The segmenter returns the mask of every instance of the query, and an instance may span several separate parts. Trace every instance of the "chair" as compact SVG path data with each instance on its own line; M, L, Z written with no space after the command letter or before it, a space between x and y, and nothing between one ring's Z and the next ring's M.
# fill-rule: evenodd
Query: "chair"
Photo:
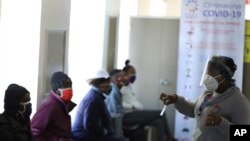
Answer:
M136 134L140 134L145 136L146 137L139 141L156 141L156 131L155 127L150 126L140 127L140 125L138 124L131 126L123 126L122 124L123 114L111 114L112 120L114 127L115 130L115 134L120 137L124 137L124 133L134 133L136 137ZM125 139L128 141L129 141L128 137L125 136Z

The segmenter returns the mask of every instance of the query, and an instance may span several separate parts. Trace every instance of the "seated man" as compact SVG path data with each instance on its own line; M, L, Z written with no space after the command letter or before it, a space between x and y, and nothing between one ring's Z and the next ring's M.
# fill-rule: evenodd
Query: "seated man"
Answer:
M124 108L122 103L124 94L122 94L120 90L124 86L128 84L128 78L122 70L118 70L114 69L110 74L111 75L112 87L112 91L108 97L107 98L106 102L108 109L111 114L123 114L123 126L129 126L138 125L143 126L143 127L147 125L155 127L157 130L157 137L158 141L166 141L166 138L170 139L171 137L168 127L167 123L166 116L160 116L160 111L154 110L134 110L129 112L125 112Z
M95 75L88 80L89 84L91 85L91 89L89 91L85 96L81 102L77 110L75 121L73 123L72 130L72 134L75 141L125 141L123 140L125 139L116 137L114 133L110 115L104 102L105 98L105 94L109 94L111 89L110 82L109 74L104 70L98 70Z
M49 96L45 99L44 100L33 117L31 127L34 138L38 141L72 141L71 132L71 117L69 113L76 105L76 104L71 101L71 99L73 95L72 82L70 77L66 74L63 72L59 71L54 73L53 74L51 78L51 90Z
M122 92L121 94L120 90L127 82L128 84L128 80L123 71L118 69L115 69L110 73L111 81L112 90L109 95L106 99L105 101L108 109L111 114L122 114L124 113L124 109L122 103Z

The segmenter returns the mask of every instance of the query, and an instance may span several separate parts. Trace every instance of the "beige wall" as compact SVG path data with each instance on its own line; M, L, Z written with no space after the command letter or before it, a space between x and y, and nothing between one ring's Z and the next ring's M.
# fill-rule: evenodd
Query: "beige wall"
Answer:
M249 20L250 20L250 4L248 4L247 6L246 4L245 14L245 18Z
M143 15L141 16L148 15L149 14L150 0L138 0L138 15Z
M106 0L106 15L111 16L118 16L119 15L120 5L120 0Z
M138 16L158 16L175 17L180 17L180 7L181 1L179 0L164 0L166 1L160 0L138 0ZM157 5L158 3L162 12L155 13L152 9L152 5ZM161 6L161 4L164 4L164 6ZM158 8L157 10L159 10Z
M131 63L136 69L137 73L137 77L136 81L133 85L135 94L138 98L139 101L143 104L145 109L153 109L162 110L163 104L159 99L161 92L170 93L176 93L177 71L178 49L179 23L179 19L155 18L132 18L131 23L130 41L129 56ZM173 105L169 105L166 111L171 132L174 133L175 114L175 110ZM162 82L167 82L165 84Z
M181 6L181 0L166 0L166 3L167 11L166 15L170 17L180 17L181 8L180 10Z

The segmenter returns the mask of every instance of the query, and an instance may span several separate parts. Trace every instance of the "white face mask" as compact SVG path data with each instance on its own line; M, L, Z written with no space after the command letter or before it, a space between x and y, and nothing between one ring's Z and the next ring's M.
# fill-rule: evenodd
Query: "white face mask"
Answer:
M219 85L219 84L215 78L215 77L208 75L206 75L204 80L203 83L208 91L212 91L212 92L216 90L217 90L217 89Z
M23 106L23 110L18 112L23 113L26 111L26 105L30 104L30 101L23 103L18 103Z

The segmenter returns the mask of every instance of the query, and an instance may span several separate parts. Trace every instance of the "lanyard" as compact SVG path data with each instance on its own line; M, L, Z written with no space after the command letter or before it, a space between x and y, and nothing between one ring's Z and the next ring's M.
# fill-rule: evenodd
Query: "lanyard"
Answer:
M198 116L200 116L202 111L206 106L208 101L211 99L212 99L213 93L213 92L208 91L207 90L206 95L204 99L199 108Z

